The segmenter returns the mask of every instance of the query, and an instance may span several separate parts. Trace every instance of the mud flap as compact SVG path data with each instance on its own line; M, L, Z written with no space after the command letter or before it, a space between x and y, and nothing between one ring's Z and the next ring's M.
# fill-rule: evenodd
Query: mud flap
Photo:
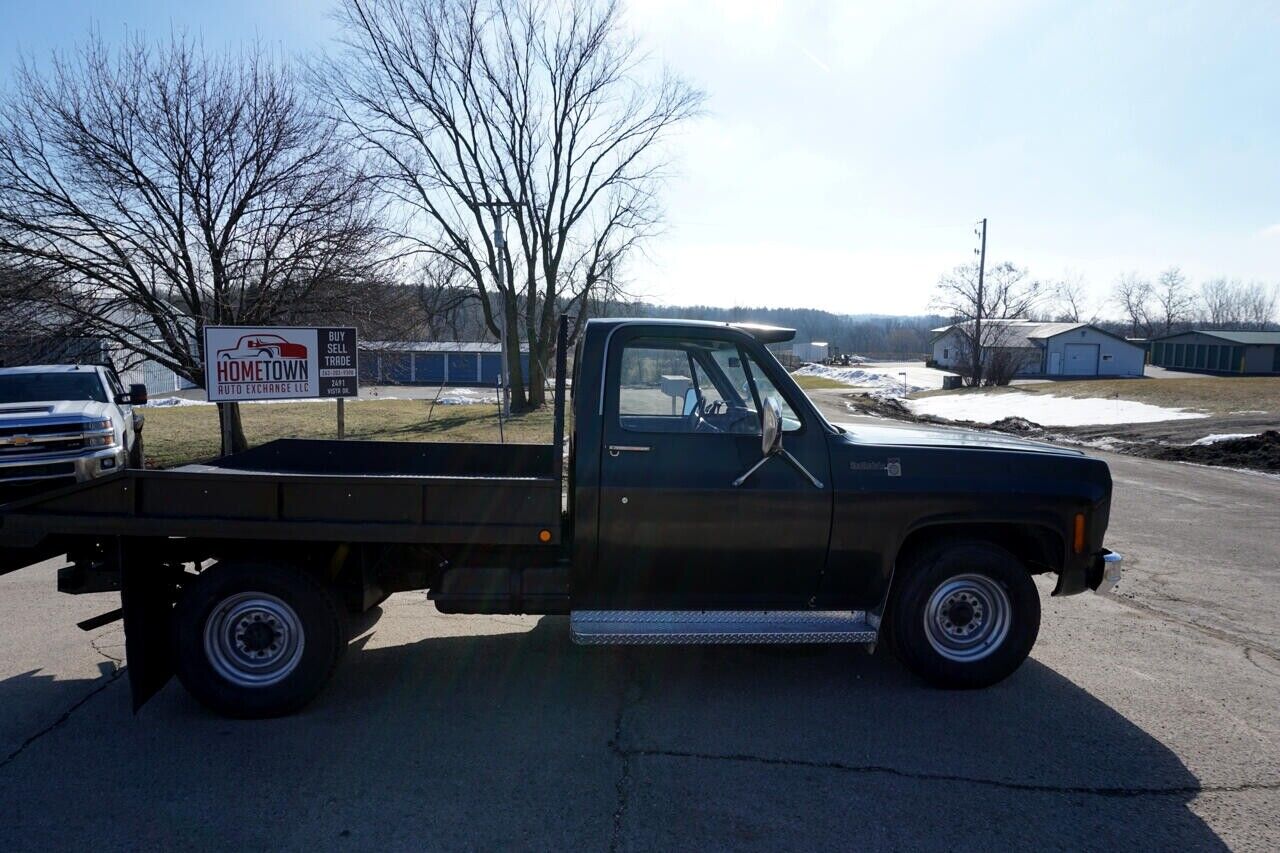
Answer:
M168 682L174 672L172 652L172 622L177 593L176 573L173 567L149 557L144 545L126 540L119 540L116 556L121 573L121 598L125 635L126 660L133 705L135 713Z

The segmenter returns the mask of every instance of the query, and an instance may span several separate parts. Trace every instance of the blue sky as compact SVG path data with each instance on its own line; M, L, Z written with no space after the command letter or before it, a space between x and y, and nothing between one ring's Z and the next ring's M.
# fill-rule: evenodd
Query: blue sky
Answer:
M1167 265L1180 265L1195 282L1214 275L1280 282L1280 4L1046 2L884 3L631 0L627 22L655 56L708 92L708 114L673 141L679 167L666 192L670 226L631 267L632 290L663 302L790 305L854 312L911 313L925 310L938 274L971 258L973 220L990 218L989 258L1020 263L1047 280L1073 270L1084 277L1101 303L1116 276L1133 270L1153 277ZM138 0L102 2L0 0L0 62L5 80L21 49L40 57L81 39L93 23L110 39L130 29L165 34L172 27L187 28L217 46L256 36L291 53L322 49L333 34L328 0L161 2Z

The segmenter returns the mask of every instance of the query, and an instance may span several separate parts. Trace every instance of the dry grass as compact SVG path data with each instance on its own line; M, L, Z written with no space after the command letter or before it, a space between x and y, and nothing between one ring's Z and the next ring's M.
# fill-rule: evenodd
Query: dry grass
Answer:
M798 375L792 374L793 379L802 390L810 390L847 389L851 387L846 384L826 377L805 375Z
M1060 381L1026 384L1002 388L969 388L956 391L929 391L914 396L922 397L940 394L991 393L1014 393L1049 394L1062 397L1130 400L1170 408L1183 408L1215 415L1225 415L1241 411L1280 413L1280 377L1192 377L1168 379L1128 379Z
M429 400L355 400L346 403L346 436L353 439L412 441L499 442L499 432L495 405L436 406L428 422ZM219 452L218 414L214 405L147 409L143 440L149 467L165 468L213 457ZM241 406L245 434L252 447L277 438L336 438L336 403L250 403ZM552 412L550 408L512 418L504 426L505 440L510 443L550 443L552 432Z

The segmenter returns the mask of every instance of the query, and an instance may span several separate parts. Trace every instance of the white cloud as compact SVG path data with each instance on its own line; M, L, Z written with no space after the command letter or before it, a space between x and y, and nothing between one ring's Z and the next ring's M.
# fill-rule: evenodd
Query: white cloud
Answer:
M1276 223L1261 229L1260 235L1267 238L1280 238L1280 223Z

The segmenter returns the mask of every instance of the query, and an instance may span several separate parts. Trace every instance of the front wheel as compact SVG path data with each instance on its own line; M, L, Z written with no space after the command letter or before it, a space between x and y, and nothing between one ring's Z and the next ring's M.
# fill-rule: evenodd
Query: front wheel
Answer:
M983 541L949 542L923 553L909 565L899 567L886 619L896 654L915 673L934 685L949 688L975 688L988 686L1002 680L1018 668L1029 653L1037 637L1040 620L1039 595L1026 567L1005 549Z
M293 566L265 563L220 562L199 575L184 591L175 612L176 671L180 681L197 700L215 712L234 717L257 718L285 715L301 708L318 694L331 676L345 648L346 630L344 615L336 597L313 576Z

